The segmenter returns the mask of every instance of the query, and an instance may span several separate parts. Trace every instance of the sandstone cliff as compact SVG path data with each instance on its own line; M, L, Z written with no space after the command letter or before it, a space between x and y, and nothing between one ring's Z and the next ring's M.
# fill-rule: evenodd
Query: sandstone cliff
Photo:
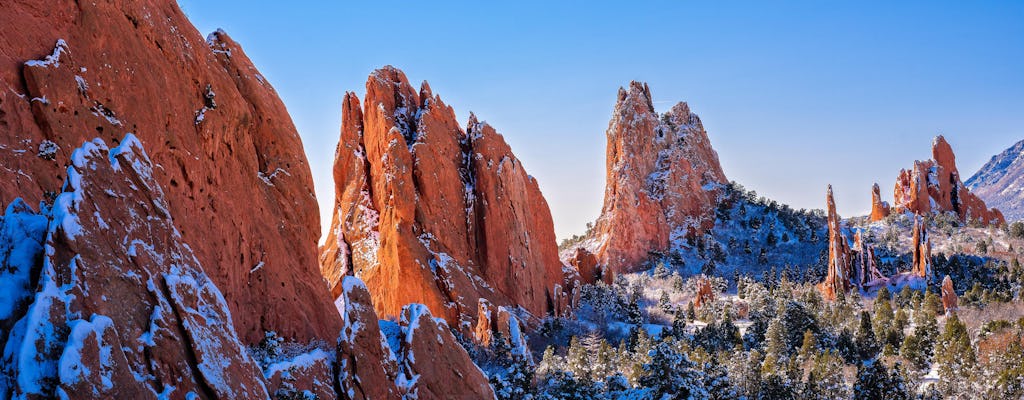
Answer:
M29 203L52 202L67 175L64 169L73 150L97 137L114 144L130 131L144 144L155 166L153 178L165 191L167 212L178 217L174 224L232 310L236 330L245 343L258 342L268 330L299 341L334 340L340 325L315 267L319 221L311 176L299 138L280 99L237 44L221 31L204 40L173 1L47 2L13 0L0 3L0 160L0 203L7 204L19 196Z
M600 263L615 273L635 271L642 268L651 251L666 251L673 240L703 233L715 225L714 213L722 187L727 181L699 117L682 101L660 116L654 109L650 91L646 84L632 81L627 89L620 88L615 109L607 130L606 185L603 209L594 230L595 245L593 249Z
M343 276L350 274L363 278L371 292L375 308L381 317L396 318L406 304L421 303L459 329L468 332L476 321L477 300L483 298L502 306L520 306L537 317L553 310L554 286L576 280L575 274L564 267L558 257L550 211L534 179L528 174L500 135L489 125L472 116L465 130L459 127L452 109L424 83L417 92L402 72L390 66L373 72L368 79L363 103L351 92L344 97L341 137L335 159L336 202L332 226L321 254L321 270L336 296Z

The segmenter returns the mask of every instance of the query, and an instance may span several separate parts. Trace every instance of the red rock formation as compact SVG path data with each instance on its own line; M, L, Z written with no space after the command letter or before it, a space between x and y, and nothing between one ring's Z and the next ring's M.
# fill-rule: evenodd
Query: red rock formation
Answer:
M858 231L855 235L854 244L852 252L854 267L853 281L856 286L864 288L878 287L889 283L890 279L881 273L877 267L876 258L873 245L868 244L863 240L862 233Z
M928 237L927 228L919 219L915 217L913 230L911 275L930 280L932 272L931 267L931 243Z
M177 229L166 197L154 175L154 166L135 137L128 134L117 148L110 149L98 138L71 154L64 191L54 201L42 253L30 258L43 258L33 298L7 340L0 383L0 397L17 396L45 398L89 393L97 398L139 398L161 393L180 399L192 392L210 398L264 398L268 396L261 371L245 349L234 328L228 304Z
M958 309L958 298L955 292L952 281L949 275L946 275L942 281L941 292L941 298L944 309L947 313Z
M529 354L526 339L522 332L518 319L504 307L491 305L486 299L479 299L478 321L474 331L474 338L478 344L488 347L493 345L495 337L499 338L511 348L517 354L525 355Z
M558 255L550 212L535 180L527 174L497 131L472 117L465 131L458 126L453 110L433 94L425 82L417 93L400 70L387 66L369 75L366 98L362 108L355 94L346 94L343 109L343 126L335 160L336 200L333 225L321 254L321 271L337 295L339 278L350 271L368 283L378 315L388 318L397 317L406 304L421 303L467 333L475 320L477 298L484 298L497 305L520 305L535 315L544 315L553 297L552 287L566 278Z
M830 184L827 193L827 220L829 232L829 240L828 244L829 256L827 275L824 282L819 284L818 288L826 299L835 300L840 292L845 293L853 287L852 276L853 268L848 241L840 226L840 219L836 212L832 189Z
M403 393L395 383L398 379L399 367L384 336L372 306L370 293L362 281L353 277L344 277L340 285L341 293L336 303L344 319L344 323L336 356L338 367L338 381L343 395L350 399L399 399ZM451 350L459 351L462 347Z
M45 3L13 0L0 2L0 148L0 205L22 196L30 204L52 200L61 187L72 150L97 137L114 144L129 131L135 134L148 150L156 167L153 178L165 191L167 212L180 218L174 224L229 305L238 335L250 345L262 339L268 330L292 339L333 341L341 325L316 270L316 244L320 229L311 176L299 138L281 101L236 43L221 31L204 40L173 1L159 0L86 2L59 1Z
M594 284L598 281L602 281L606 284L610 285L613 281L613 274L609 271L603 265L599 265L597 257L584 247L578 247L573 251L568 263L578 272L583 283Z
M894 190L894 212L908 211L919 215L929 213L953 212L963 221L979 221L985 224L1005 224L1005 219L998 209L989 209L981 199L972 193L961 181L955 162L955 156L949 143L940 135L935 138L932 145L932 160L915 161L913 169L900 171Z
M715 207L723 185L727 180L700 120L683 101L661 116L655 112L647 84L631 82L628 89L620 89L616 106L607 131L607 181L603 209L595 228L596 247L594 251L600 263L616 273L641 270L651 251L667 251L673 238L700 234L713 227Z
M715 293L708 279L702 276L698 280L698 286L694 301L694 306L699 309L702 305L715 301Z
M889 216L891 212L890 206L888 203L881 200L880 189L879 185L877 183L872 186L872 208L870 216L870 221L874 222L879 221Z
M404 308L401 315L400 330L390 340L398 345L395 349L402 376L399 380L399 385L411 398L432 399L493 399L495 395L485 374L474 364L465 351L451 351L461 347L443 320L433 318L427 308L420 304L411 304Z

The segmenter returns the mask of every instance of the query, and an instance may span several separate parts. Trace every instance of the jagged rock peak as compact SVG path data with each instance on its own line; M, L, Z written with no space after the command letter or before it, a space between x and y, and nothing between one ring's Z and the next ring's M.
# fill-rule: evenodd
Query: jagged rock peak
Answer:
M362 107L354 94L347 94L343 109L342 130L335 161L336 201L332 227L321 253L321 271L337 296L341 277L350 273L365 280L378 313L383 317L397 317L407 303L421 303L456 327L468 333L477 319L477 300L483 298L498 306L519 306L537 316L550 312L555 285L578 279L559 262L550 212L535 180L528 175L498 131L472 114L464 130L456 121L454 112L424 82L417 94L401 70L387 65L369 75Z
M589 250L596 255L601 265L616 273L642 269L650 252L665 251L671 244L669 238L700 234L714 226L714 210L723 186L728 182L701 122L685 102L678 103L665 115L658 115L653 106L650 89L646 84L634 81L626 88L620 88L615 108L607 130L606 171L606 188L603 208L589 243Z
M841 293L845 293L852 288L852 265L848 240L840 225L841 220L837 213L832 188L829 184L826 195L827 213L827 222L829 234L828 249L829 255L826 278L818 287L826 299L833 300Z
M999 210L988 208L984 201L973 193L961 181L955 162L955 157L952 148L943 136L937 136L932 142L932 160L914 161L914 168L901 170L894 188L894 199L893 212L909 212L919 215L934 213L954 213L962 222L978 221L984 224L1005 224L1005 218Z

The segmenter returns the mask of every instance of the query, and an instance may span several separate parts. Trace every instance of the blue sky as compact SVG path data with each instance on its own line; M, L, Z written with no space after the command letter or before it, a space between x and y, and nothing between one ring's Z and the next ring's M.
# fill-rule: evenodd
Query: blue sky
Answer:
M394 2L291 2L178 0L182 8L203 35L221 27L237 40L282 97L303 139L313 172L324 225L329 223L333 193L331 166L339 132L341 99L345 90L364 95L366 75L387 63L403 69L414 84L426 79L464 122L471 111L498 128L539 184L551 207L559 238L579 232L600 213L605 179L605 133L618 88L635 79L648 82L661 112L684 100L701 116L727 176L758 192L798 208L823 208L826 184L832 183L842 216L862 215L870 209L870 186L877 181L889 199L898 170L930 156L931 137L941 133L952 143L965 179L992 156L1024 137L1024 2L731 2L661 2L531 1L474 3Z

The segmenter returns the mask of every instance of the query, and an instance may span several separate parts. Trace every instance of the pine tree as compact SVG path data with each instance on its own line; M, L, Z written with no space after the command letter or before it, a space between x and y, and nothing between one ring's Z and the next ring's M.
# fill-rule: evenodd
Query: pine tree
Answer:
M585 347L583 347L577 337L573 336L570 341L566 356L566 370L574 375L578 380L585 381L589 380L590 376L590 365Z
M813 333L809 330L805 330L801 346L798 355L798 360L801 362L811 361L818 351L817 346L817 341Z
M888 399L893 385L890 379L890 374L883 363L879 360L872 359L864 361L858 366L857 379L853 389L854 397L855 400L865 400Z
M951 394L960 388L964 388L973 375L973 371L976 361L976 356L966 327L959 319L956 314L952 313L947 318L944 331L935 344L935 356L939 377L939 390L946 394Z
M694 364L684 355L675 350L671 343L662 340L650 352L650 361L644 365L642 374L639 380L641 386L652 389L655 398L687 398L691 397L700 398L706 398L707 394L703 391L700 380L694 369Z
M671 301L669 295L666 291L662 290L660 293L659 302L658 304L662 311L666 313L670 313L672 309Z
M855 339L858 354L861 360L868 360L873 358L879 352L880 347L875 336L870 315L867 311L861 311L860 324Z

